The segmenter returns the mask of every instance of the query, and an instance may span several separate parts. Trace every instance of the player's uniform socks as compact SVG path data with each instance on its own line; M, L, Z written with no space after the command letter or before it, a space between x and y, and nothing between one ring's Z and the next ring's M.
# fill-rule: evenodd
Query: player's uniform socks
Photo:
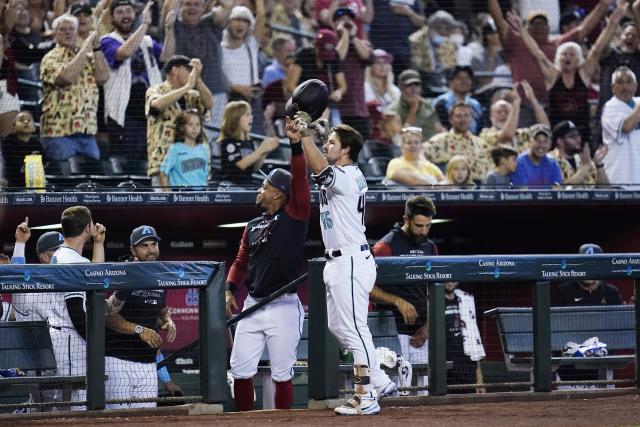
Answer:
M240 379L236 378L234 382L234 393L235 397L236 411L248 411L252 410L254 401L253 400L254 392L253 383L251 378L245 379Z
M292 380L281 382L275 382L275 409L291 409L292 404L293 400L293 387Z

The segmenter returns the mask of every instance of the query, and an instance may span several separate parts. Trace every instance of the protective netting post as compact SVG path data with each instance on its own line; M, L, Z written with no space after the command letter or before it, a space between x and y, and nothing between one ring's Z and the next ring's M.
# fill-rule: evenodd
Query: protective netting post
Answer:
M429 344L429 364L430 394L437 396L446 394L447 382L446 352L445 309L444 283L432 283L429 288L429 310L428 317L430 346Z
M320 400L338 397L338 355L339 351L337 341L328 329L326 301L326 290L323 278L323 270L325 263L320 261L310 261L309 266L309 287L308 291L309 311L309 375L308 390L309 398Z
M87 408L91 410L101 409L105 409L105 315L104 292L90 291L86 293L87 316L87 351L86 355L87 359Z
M635 341L636 347L635 358L635 384L636 388L640 388L640 324L640 280L636 279L634 282L635 315Z
M551 331L550 308L550 283L545 281L543 282L536 282L533 287L533 348L534 352L533 371L534 392L546 392L551 391L551 376L552 372L551 361Z
M206 287L200 289L199 300L200 364L200 372L202 403L222 403L226 401L228 396L226 378L227 355L225 338L227 331L225 315L224 280L224 263L210 279Z

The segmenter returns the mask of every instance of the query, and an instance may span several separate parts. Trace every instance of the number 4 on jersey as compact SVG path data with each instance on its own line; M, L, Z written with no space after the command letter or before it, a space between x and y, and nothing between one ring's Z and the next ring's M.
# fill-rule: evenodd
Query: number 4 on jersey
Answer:
M361 213L361 221L362 225L365 225L365 203L366 205L365 199L365 195L361 195L358 200L357 212Z

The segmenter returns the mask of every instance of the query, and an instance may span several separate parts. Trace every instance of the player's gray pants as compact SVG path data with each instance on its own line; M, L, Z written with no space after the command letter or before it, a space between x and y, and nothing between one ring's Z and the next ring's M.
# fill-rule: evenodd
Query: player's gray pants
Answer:
M326 285L328 325L330 330L343 345L353 353L354 365L365 365L370 368L372 377L378 376L381 372L376 356L372 338L367 322L368 313L369 295L374 285L376 277L376 266L373 257L369 251L360 251L358 246L357 252L350 254L343 250L344 255L327 261L323 273L324 281Z
M266 344L268 349L271 368L271 374L274 381L281 382L290 380L293 376L293 366L297 360L296 352L301 335L304 318L304 310L296 294L284 294L248 317L239 321L236 329L230 363L232 376L237 379L243 379L252 378L257 372L257 367ZM244 310L256 304L257 300L248 295L244 303Z
M132 399L157 398L158 394L158 381L156 363L145 363L135 362L107 356L105 359L105 372L108 378L105 384L105 400L118 399ZM119 409L152 407L156 407L156 402L130 402L132 403L112 404L106 404L106 409Z

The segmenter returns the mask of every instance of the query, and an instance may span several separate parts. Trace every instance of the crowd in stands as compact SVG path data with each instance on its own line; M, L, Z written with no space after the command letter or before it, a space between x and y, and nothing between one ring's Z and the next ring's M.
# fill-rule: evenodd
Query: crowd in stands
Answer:
M205 188L209 184L240 187L254 183L258 171L271 157L286 156L283 128L285 103L299 83L316 77L328 86L331 100L324 116L333 124L346 123L358 130L367 142L359 160L366 177L382 179L387 186L509 186L610 185L640 184L640 137L637 74L640 70L640 1L605 0L474 2L471 11L463 1L311 0L167 0L147 3L131 0L0 0L0 148L0 185L5 188L25 188L25 176L34 168L53 176L65 173L67 164L95 165L103 173L143 175L153 187ZM25 172L25 155L37 157Z

